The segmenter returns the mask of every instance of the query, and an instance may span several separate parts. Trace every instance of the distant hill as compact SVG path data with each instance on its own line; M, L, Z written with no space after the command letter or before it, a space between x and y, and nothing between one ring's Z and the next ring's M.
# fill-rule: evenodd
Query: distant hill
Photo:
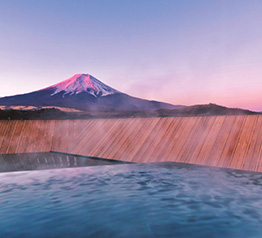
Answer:
M236 108L229 108L222 106L210 103L211 104L197 105L189 106L181 109L175 110L157 110L157 112L161 117L174 116L195 116L199 115L203 116L222 115L251 115L260 114L262 113Z

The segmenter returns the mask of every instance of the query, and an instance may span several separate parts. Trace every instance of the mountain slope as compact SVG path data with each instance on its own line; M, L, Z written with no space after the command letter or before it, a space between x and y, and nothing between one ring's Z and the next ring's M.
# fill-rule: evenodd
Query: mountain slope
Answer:
M145 100L130 96L108 86L92 76L88 74L77 74L72 77L62 82L40 90L25 94L0 98L0 105L9 106L35 106L40 108L46 106L53 106L64 107L87 111L119 111L123 110L152 111L162 109L180 109L184 106L177 106L170 104L154 101Z

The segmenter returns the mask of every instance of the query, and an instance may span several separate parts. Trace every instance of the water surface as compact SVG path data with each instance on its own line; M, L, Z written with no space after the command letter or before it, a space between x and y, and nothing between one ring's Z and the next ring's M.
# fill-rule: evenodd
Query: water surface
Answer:
M0 237L44 237L80 237L201 237L262 237L262 174L186 165L174 163L160 163L156 164L127 164L121 165L88 167L5 173L0 173Z

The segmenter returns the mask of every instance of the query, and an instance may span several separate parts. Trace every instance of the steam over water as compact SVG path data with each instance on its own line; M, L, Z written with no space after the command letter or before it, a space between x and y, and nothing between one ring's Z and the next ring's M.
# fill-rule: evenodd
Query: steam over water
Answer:
M87 167L36 171L0 173L0 237L64 237L133 237L262 237L262 174L186 165L173 163L159 163L157 164L131 164L108 166Z

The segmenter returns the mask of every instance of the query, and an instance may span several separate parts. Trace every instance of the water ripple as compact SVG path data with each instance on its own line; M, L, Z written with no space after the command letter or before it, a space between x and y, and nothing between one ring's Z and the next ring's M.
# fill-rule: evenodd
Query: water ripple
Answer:
M258 173L252 173L171 163L163 163L159 164L106 166L83 168L63 169L9 173L0 173L0 237L91 237L230 237L262 237L262 175Z

